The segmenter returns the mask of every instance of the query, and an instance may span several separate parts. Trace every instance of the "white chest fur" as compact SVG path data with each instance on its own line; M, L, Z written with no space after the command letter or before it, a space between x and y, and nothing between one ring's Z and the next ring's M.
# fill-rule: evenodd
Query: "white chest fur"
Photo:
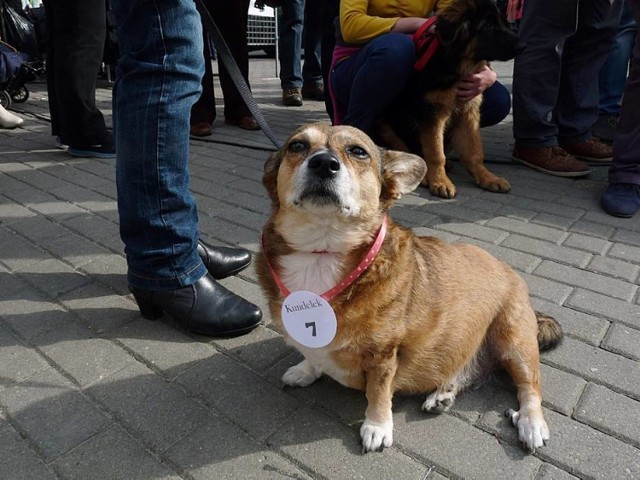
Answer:
M281 257L280 262L282 269L282 280L284 284L290 291L306 290L320 295L337 285L340 281L340 271L341 255L329 253L295 253Z

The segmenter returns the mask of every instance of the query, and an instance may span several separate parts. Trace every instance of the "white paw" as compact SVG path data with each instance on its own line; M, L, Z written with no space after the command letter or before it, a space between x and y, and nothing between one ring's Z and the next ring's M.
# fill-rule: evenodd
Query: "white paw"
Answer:
M533 415L528 411L516 411L512 409L508 409L504 415L510 418L514 427L517 427L519 439L523 445L529 452L534 453L536 449L543 446L546 440L550 438L548 427L542 415Z
M302 362L288 369L283 376L282 380L285 385L299 387L305 387L311 384L319 378L320 374L307 360L303 360Z
M455 399L455 393L451 391L452 392L444 392L436 390L436 391L427 396L425 401L422 406L422 410L427 412L436 413L440 413L448 411L454 403Z
M362 452L365 453L375 451L380 451L385 447L390 447L393 442L393 421L381 423L371 421L366 419L360 430L360 434L362 441Z

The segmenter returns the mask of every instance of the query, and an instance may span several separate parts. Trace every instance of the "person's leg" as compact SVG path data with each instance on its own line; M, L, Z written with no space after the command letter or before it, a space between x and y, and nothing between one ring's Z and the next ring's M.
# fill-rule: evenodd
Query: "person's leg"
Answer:
M511 99L510 94L506 87L497 81L494 84L483 92L483 101L480 110L480 127L486 127L495 125L501 122L509 114L511 107Z
M598 75L599 95L599 116L605 116L610 115L619 116L620 110L620 105L626 82L628 70L633 48L635 33L637 28L634 20L630 0L623 0L623 9L620 23L613 47L609 53L605 62Z
M117 154L116 175L121 236L127 257L129 286L144 318L156 319L165 311L190 331L214 336L243 334L260 324L262 314L259 308L231 292L216 282L212 276L219 266L229 267L227 254L221 250L211 251L198 240L198 218L194 199L189 191L189 124L191 107L199 97L203 66L201 21L192 0L111 0L117 27L120 53L114 90L114 124L119 146ZM221 273L230 272L226 267Z
M579 3L578 12L577 31L565 43L562 55L562 68L560 78L560 88L553 118L558 127L558 142L564 148L592 139L591 129L598 117L598 74L614 42L620 19L622 0L593 0L587 3Z
M324 101L324 91L321 66L321 53L323 26L323 13L325 6L325 0L310 0L305 2L304 17L303 42L304 50L304 61L302 69L303 86L302 89L303 98L307 98L315 100Z
M182 8L184 0L135 1L120 0L113 2L114 12L119 20L118 40L122 54L117 66L117 77L114 89L114 117L118 146L116 172L121 233L129 266L128 281L134 287L154 290L173 289L191 284L206 274L206 270L197 253L198 219L195 202L189 190L189 122L191 108L199 96L204 56L189 53L203 51L200 17L195 10Z
M323 17L321 57L321 68L323 80L323 84L326 89L329 84L329 77L335 43L335 28L334 23L339 14L339 0L324 0L323 3L325 7L323 11ZM325 108L332 122L334 117L333 112L333 107L331 99L329 95L325 95Z
M606 212L616 216L631 217L640 209L640 110L638 106L640 102L640 35L636 35L630 71L623 99L619 127L614 138L613 151L613 163L609 171L609 186L603 195L601 201L601 205ZM640 0L631 0L636 21L640 24Z
M60 136L60 130L58 108L58 97L56 91L55 77L54 73L56 69L55 55L56 35L55 10L53 0L43 0L43 5L45 9L46 32L47 40L46 65L47 93L51 122L51 134L60 138L61 144L64 140Z
M280 76L281 86L283 90L283 103L288 106L298 106L302 105L302 99L300 90L302 86L301 57L302 39L305 0L284 0L281 7L282 15L278 41L280 61Z
M515 57L513 77L513 131L517 147L551 147L557 145L557 127L549 118L558 98L559 84L561 69L561 53L566 39L574 34L577 17L578 0L571 0L560 2L552 0L526 0L519 29L520 38L526 43L526 49Z
M213 72L211 63L212 59L212 53L208 34L203 27L203 45L204 73L201 84L201 93L198 99L191 109L191 115L190 119L191 127L191 134L195 136L206 136L212 134L211 124L213 123L216 117L216 109ZM212 2L204 2L211 13L213 9ZM196 7L200 12L200 4L196 2Z
M403 89L411 73L415 58L415 47L411 36L397 33L388 33L373 39L354 55L338 63L331 74L332 89L339 103L347 106L342 124L353 126L362 130L369 135L374 135L375 122L378 117Z
M249 0L238 0L231 2L227 0L212 0L213 16L245 81L249 84L249 60L247 42L247 31ZM251 115L239 91L235 85L228 70L222 61L218 58L219 77L224 99L224 116L227 121L239 121Z
M55 44L53 57L55 94L54 99L59 133L65 143L81 149L95 145L112 144L112 136L107 130L103 116L95 104L96 81L102 61L106 32L106 17L105 0L75 0L62 2L53 1L49 5L49 10L53 9L55 18L53 38Z

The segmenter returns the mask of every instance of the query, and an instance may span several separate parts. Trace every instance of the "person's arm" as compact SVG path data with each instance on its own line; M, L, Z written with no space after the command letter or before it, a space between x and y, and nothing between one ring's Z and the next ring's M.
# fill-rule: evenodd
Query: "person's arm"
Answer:
M368 15L369 0L340 0L340 25L342 37L346 43L364 43L382 34L390 32L399 18L385 18Z

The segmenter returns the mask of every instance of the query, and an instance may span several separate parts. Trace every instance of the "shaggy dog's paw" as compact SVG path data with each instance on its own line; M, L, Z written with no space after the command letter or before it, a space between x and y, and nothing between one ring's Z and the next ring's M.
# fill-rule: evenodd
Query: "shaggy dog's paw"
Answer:
M434 413L440 413L448 411L454 403L456 394L453 392L448 392L436 391L428 395L422 406L422 410L427 412Z
M285 373L282 378L283 383L288 386L299 387L305 387L311 384L319 378L320 374L307 360L303 360L302 362L288 369Z
M505 416L509 417L514 427L517 427L519 439L523 445L530 453L534 453L536 449L543 446L545 442L550 437L548 427L542 415L532 415L530 411L524 410L517 411L509 409L505 412Z
M382 451L384 447L390 447L393 442L393 421L381 423L371 421L367 419L361 427L360 434L362 441L362 452L366 453L374 451Z
M505 179L500 177L494 177L489 180L484 181L477 184L484 189L496 193L507 193L511 190L511 186L509 182Z

